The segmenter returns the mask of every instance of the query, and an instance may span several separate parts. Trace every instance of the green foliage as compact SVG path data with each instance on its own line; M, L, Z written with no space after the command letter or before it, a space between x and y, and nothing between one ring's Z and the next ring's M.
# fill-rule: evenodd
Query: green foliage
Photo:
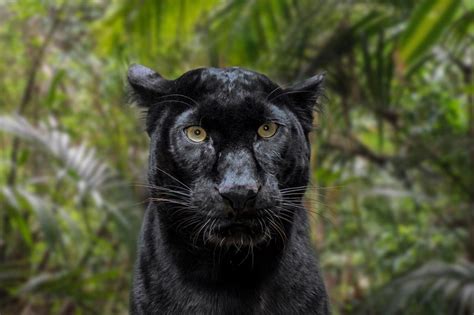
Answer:
M423 56L436 42L444 30L450 26L457 10L461 4L461 0L441 0L435 1L429 0L425 0L418 6L412 15L404 33L401 38L400 43L399 55L401 63L405 66L410 66Z
M139 225L146 202L145 178L148 141L135 110L126 105L124 74L130 62L142 63L171 78L196 66L243 66L264 72L284 84L326 71L326 111L316 118L312 141L313 184L306 197L313 225L313 236L320 255L335 314L469 314L474 312L473 278L474 246L474 157L473 30L474 5L469 1L310 1L270 0L181 1L34 1L24 0L0 2L0 109L0 313L73 314L126 314L129 286Z
M437 308L434 314L470 314L474 309L474 264L465 262L456 264L447 264L446 263L429 263L415 270L391 283L380 292L380 301L385 300L390 300L390 302L381 304L378 307L380 312L384 312L384 314L399 314L404 312L408 308L419 308L419 304L433 304L441 307ZM432 301L442 300L445 304L432 303Z

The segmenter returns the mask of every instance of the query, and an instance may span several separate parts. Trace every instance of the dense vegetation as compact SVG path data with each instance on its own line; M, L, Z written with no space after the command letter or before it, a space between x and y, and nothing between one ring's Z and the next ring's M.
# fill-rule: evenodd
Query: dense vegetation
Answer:
M474 306L474 2L457 0L390 1L234 0L217 1L155 0L104 1L19 0L0 3L0 314L125 314L137 232L146 202L145 177L147 142L137 111L127 104L123 77L130 62L145 63L170 79L193 67L238 65L263 72L285 84L325 70L327 76L325 112L316 119L313 140L313 187L307 194L307 203L312 210L314 242L319 251L335 314L473 314Z

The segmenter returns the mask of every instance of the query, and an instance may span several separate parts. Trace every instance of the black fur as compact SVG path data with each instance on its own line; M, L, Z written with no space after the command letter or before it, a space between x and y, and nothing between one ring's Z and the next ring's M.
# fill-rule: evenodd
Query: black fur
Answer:
M309 239L308 215L301 202L309 176L310 145L307 136L312 124L312 115L324 76L316 76L287 89L281 88L263 75L238 68L206 68L189 71L176 80L166 80L155 72L142 66L134 65L129 70L128 79L134 101L147 110L147 131L151 139L149 163L149 179L151 200L143 222L131 296L131 314L328 314L328 300L316 257ZM193 142L185 135L185 127L199 125L206 130L208 138L200 143ZM270 138L260 138L257 133L259 126L270 121L279 125L276 134Z

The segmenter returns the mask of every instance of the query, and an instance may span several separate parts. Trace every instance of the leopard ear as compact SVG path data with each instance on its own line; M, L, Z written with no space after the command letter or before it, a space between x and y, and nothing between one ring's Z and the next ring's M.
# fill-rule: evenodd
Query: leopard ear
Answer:
M318 112L322 111L322 107L320 103L320 98L323 94L325 73L322 73L309 78L301 82L297 83L286 89L282 93L282 95L286 95L290 100L291 104L291 108L295 113L299 119L304 129L305 133L310 132L312 128L313 116L314 111Z
M144 66L134 64L136 65L131 65L128 71L127 77L129 85L129 93L132 101L137 103L138 106L148 108L155 102L157 97L163 96L170 93L172 86L172 81L164 79L160 74Z

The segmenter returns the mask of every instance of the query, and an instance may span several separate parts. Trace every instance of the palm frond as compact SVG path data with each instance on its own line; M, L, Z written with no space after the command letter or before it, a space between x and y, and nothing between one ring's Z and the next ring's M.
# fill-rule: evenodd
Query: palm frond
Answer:
M22 116L15 115L13 116L0 116L0 130L10 133L18 137L31 142L49 153L62 163L80 179L80 187L83 193L88 190L99 190L107 180L111 178L113 174L105 163L103 163L96 158L95 150L87 148L85 144L75 145L73 144L69 135L57 129L57 122L54 118L50 118L47 123L43 123L36 127L31 124Z
M451 314L470 314L474 312L474 264L469 262L463 262L451 264L440 262L432 262L426 264L406 275L394 281L390 284L382 291L382 295L389 297L391 302L383 306L386 314L400 314L408 305L416 300L420 307L429 306L431 301L436 300L444 304Z

